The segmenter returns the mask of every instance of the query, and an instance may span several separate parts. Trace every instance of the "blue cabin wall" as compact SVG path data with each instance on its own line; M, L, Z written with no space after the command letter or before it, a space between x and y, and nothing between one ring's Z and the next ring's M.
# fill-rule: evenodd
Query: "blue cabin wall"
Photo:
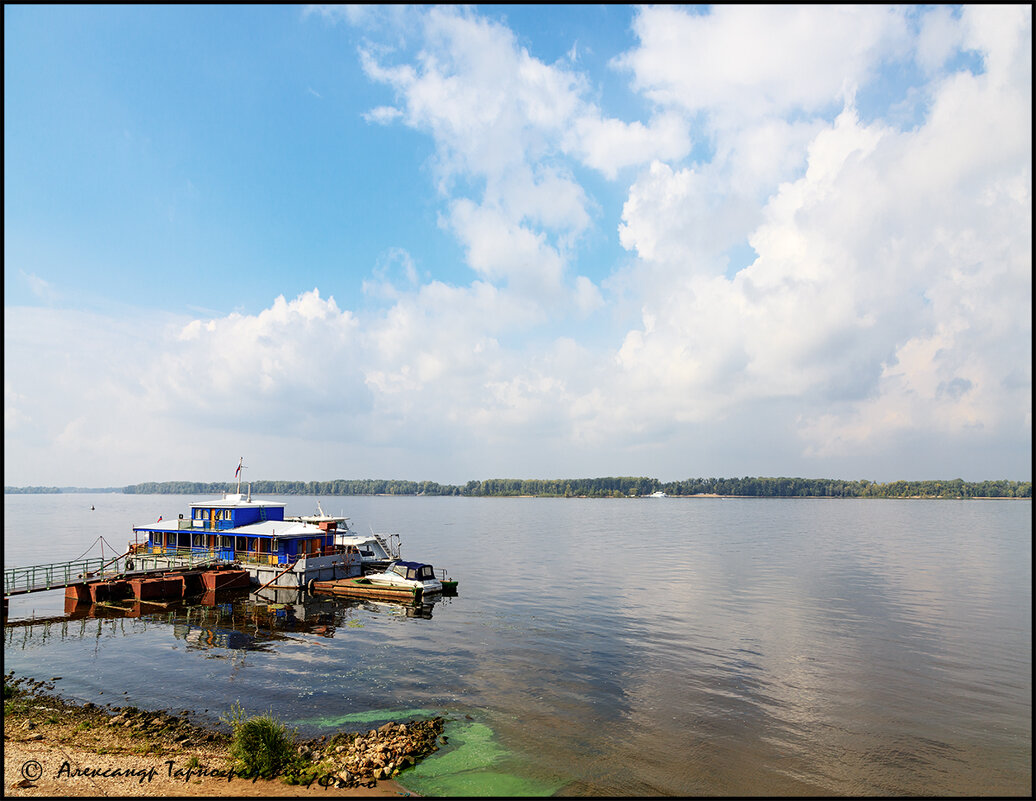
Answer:
M284 520L284 506L259 506L247 508L231 508L223 507L215 505L196 505L191 507L190 518L193 522L204 522L204 529L221 531L266 521L272 521L279 522Z
M273 507L262 507L243 509L231 509L231 516L230 527L237 527L265 521L284 521L284 507L275 506Z

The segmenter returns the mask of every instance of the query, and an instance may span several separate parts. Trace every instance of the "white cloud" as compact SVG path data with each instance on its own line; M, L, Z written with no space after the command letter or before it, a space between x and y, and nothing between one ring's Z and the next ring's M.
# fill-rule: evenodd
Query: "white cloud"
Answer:
M970 5L963 8L961 17L965 28L964 47L978 51L983 55L985 68L990 82L997 86L1013 84L1031 87L1032 8L1027 5Z
M470 266L482 276L494 281L504 279L531 295L553 296L560 286L565 264L559 253L547 242L545 235L513 223L512 219L495 209L479 206L467 200L457 200L452 207L450 217L452 227L467 249L467 260Z
M373 270L373 279L364 281L363 288L365 294L375 297L394 299L417 286L419 280L415 263L410 253L401 248L393 247L381 254Z
M403 112L395 107L387 106L380 106L365 112L363 116L366 121L378 124L387 125L396 121L403 116Z
M143 455L154 458L154 449L173 445L175 440L166 438L161 418L155 418L140 385L140 377L160 351L161 332L176 318L165 315L144 315L128 310L111 317L65 309L7 307L4 314L5 426L5 464L10 464L32 484L73 483L90 486L104 485L120 472L119 465L123 459L139 468L144 468Z
M553 161L564 124L580 106L581 76L539 62L518 46L513 34L503 27L456 9L434 8L420 16L424 26L424 45L416 64L387 65L369 49L361 53L365 70L372 79L391 85L396 92L406 124L429 133L436 142L439 188L450 200L447 224L466 250L470 267L483 279L505 283L510 289L552 306L557 300L568 269L567 251L590 223L586 194L567 170ZM481 197L453 189L471 179L481 188Z
M688 123L682 115L662 112L645 125L637 121L626 123L620 120L587 114L574 119L570 129L563 139L565 151L577 156L583 163L598 170L610 179L614 179L622 168L640 165L655 159L680 161L692 150Z
M4 418L5 426L5 431L15 431L31 421L32 417L27 410L27 397L15 391L10 381L5 380L4 385L5 414Z
M34 274L27 273L23 270L18 271L22 278L29 286L31 292L38 298L45 303L50 303L57 300L57 294L52 284L46 280Z
M964 33L958 17L951 6L935 6L923 17L915 48L917 64L930 75L941 69L945 63L961 46Z
M393 103L366 112L373 124L405 124L433 139L441 228L456 238L473 273L461 287L419 273L425 254L386 243L362 288L373 306L344 309L315 289L252 314L109 318L36 309L5 310L5 454L15 452L29 483L61 483L44 478L63 455L117 461L111 481L142 481L158 457L196 477L197 451L179 455L185 443L236 454L260 448L293 479L319 462L318 478L380 474L450 481L510 473L692 475L776 471L862 477L860 464L898 467L908 440L919 465L942 466L924 451L953 452L965 464L975 449L1031 439L1031 12L1028 8L906 11L897 7L717 7L704 14L666 7L640 9L634 22L638 45L617 60L652 107L643 120L611 119L590 99L591 83L571 58L550 65L533 58L510 30L467 9L319 10L320 15L369 27L361 62L369 78L394 92ZM877 113L861 120L852 99L890 59L910 59L922 70L923 117L906 131ZM619 240L627 256L614 264L583 264L585 243L605 236ZM586 167L626 193L620 220L593 196ZM946 72L962 48L972 48L984 61L981 74ZM757 256L732 276L727 254L747 242ZM623 303L632 303L638 320L631 325ZM333 445L336 457L313 456Z
M666 164L656 161L633 185L623 209L623 222L619 227L620 242L627 249L633 251L643 260L677 266L677 275L685 277L695 273L723 273L722 256L731 245L743 238L749 227L744 219L745 213L753 217L751 210L722 192L718 192L709 170L699 171L691 167L675 171Z
M196 320L182 328L175 344L169 343L162 359L158 360L142 379L151 403L164 413L208 421L212 425L235 427L246 421L276 423L284 434L298 432L313 435L322 424L368 406L369 400L363 392L342 393L342 384L362 385L362 375L356 364L357 323L351 312L340 312L332 297L323 301L316 289L289 301L279 296L271 307L254 316L234 313L225 318L206 321ZM292 408L290 417L281 418L283 408Z
M633 186L624 212L623 243L645 260L644 274L671 279L655 293L645 292L642 327L629 333L618 355L627 380L638 387L655 386L659 416L699 418L731 411L731 405L768 397L801 399L800 429L809 455L846 454L854 449L887 446L905 431L952 438L982 427L995 436L1031 430L1031 116L1029 70L1018 70L1021 28L973 24L984 33L988 71L984 75L957 74L936 83L928 121L915 131L900 132L877 123L863 126L849 108L811 139L805 175L779 187L749 239L759 258L731 280L719 277L718 243L727 242L720 216L709 205L711 186L697 169L674 170L658 163Z
M817 111L841 101L845 92L869 79L883 58L906 49L907 32L902 10L884 6L758 6L722 5L711 7L707 13L693 13L678 7L660 6L640 9L633 24L641 45L616 61L633 72L635 86L657 103L739 120L763 118L792 111Z

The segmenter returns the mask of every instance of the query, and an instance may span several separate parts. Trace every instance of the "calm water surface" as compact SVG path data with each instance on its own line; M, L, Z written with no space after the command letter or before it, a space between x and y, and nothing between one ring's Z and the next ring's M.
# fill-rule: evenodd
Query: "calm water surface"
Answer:
M238 701L251 713L270 711L308 736L423 712L447 715L451 745L401 776L404 786L428 795L1030 794L1032 765L1031 502L953 501L722 499L592 500L350 497L320 499L327 512L348 514L355 529L399 532L405 556L448 568L460 591L413 617L394 605L306 596L279 604L248 592L216 607L172 607L152 615L5 627L5 670L44 679L59 675L58 690L78 700L196 711L213 720ZM134 525L186 511L192 496L5 496L5 567L77 558L99 538L123 547ZM63 614L62 593L46 593L12 600L10 620ZM285 497L288 515L315 511L316 498Z

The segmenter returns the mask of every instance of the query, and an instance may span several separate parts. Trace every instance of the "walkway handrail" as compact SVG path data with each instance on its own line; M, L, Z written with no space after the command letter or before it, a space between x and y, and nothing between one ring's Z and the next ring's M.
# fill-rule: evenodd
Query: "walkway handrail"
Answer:
M226 561L207 551L197 552L190 549L177 550L167 549L161 553L127 553L113 559L96 558L59 563L4 569L4 596L61 588L84 582L115 577L130 572L136 573L173 567L189 567L199 564Z
M64 587L90 577L104 577L106 567L112 567L106 572L113 575L118 572L118 565L109 560L95 558L61 563L56 563L4 570L4 595L21 592Z

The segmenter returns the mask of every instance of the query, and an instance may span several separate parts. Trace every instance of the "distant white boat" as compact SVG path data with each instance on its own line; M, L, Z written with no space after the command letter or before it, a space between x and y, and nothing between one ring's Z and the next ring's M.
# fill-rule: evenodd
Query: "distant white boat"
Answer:
M644 497L655 498L665 498L669 496L666 493L661 491L657 491Z

